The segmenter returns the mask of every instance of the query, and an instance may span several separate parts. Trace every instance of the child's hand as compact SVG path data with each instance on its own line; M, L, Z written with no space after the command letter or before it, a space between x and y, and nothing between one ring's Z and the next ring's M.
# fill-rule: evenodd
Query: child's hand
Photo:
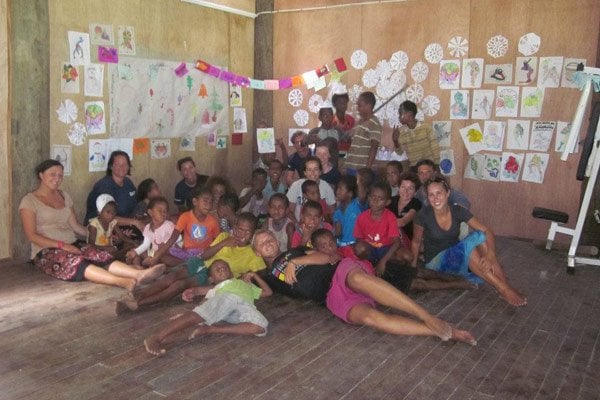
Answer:
M224 247L233 247L237 246L237 241L235 237L236 236L231 235L222 241Z
M183 301L188 302L192 302L196 296L195 293L194 288L188 288L182 293L182 297Z
M142 266L149 267L150 267L156 264L156 259L155 261L154 257L146 257L142 262Z
M329 257L329 264L335 264L341 260L341 256L339 254L335 253L336 254L331 254Z
M129 264L137 255L137 253L133 250L131 250L126 253L126 259Z
M296 265L293 261L289 261L285 269L284 268L285 281L287 284L292 285L297 282L296 271Z
M241 277L242 280L248 283L252 283L252 279L254 278L255 274L254 272L250 272L243 274Z
M376 271L377 276L380 277L384 274L386 267L385 263L384 263L381 261L379 261L376 265L375 269Z

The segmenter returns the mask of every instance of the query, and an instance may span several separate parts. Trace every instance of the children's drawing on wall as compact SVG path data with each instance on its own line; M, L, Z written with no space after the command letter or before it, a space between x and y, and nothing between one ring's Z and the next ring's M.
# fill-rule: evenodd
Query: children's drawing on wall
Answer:
M544 88L532 87L522 87L522 94L520 116L523 117L540 117L542 112L543 103L544 97Z
M534 84L537 76L537 57L517 57L515 67L515 84L522 85L530 85Z
M113 31L113 27L111 24L89 23L89 33L92 44L101 45L110 45L114 43Z
M225 149L227 146L227 137L225 136L217 136L215 145L216 149Z
M585 66L586 62L586 59L576 58L565 58L564 61L562 74L561 85L562 87L573 88L578 88L577 83L573 79L574 74L578 64L581 63Z
M294 133L298 131L301 131L307 134L309 133L310 129L304 128L289 128L288 131L288 146L293 146L291 139Z
M79 77L78 67L68 62L61 62L61 93L71 93L75 94L80 92Z
M440 162L439 166L441 174L448 176L456 175L456 171L454 157L454 153L452 149L446 149L440 151Z
M86 96L101 97L103 96L103 86L104 64L90 64L84 66L84 93Z
M523 163L524 154L520 154L509 152L504 152L502 155L502 162L500 178L501 181L510 182L518 182L522 167Z
M534 121L532 125L531 131L531 135L529 148L530 150L546 152L548 151L556 124L556 121Z
M498 182L500 179L500 173L502 164L502 160L501 155L489 154L485 154L485 159L482 177L483 180L493 181Z
M136 53L135 34L133 26L118 26L118 43L119 53L122 55L135 55Z
M496 117L515 117L518 115L519 107L518 109L519 101L519 86L499 86L496 90L496 100L495 104L496 112L495 110Z
M194 136L206 135L210 132L219 130L229 133L229 85L225 82L215 78L194 68L190 68L188 74L180 79L173 71L182 63L178 62L127 57L120 57L119 64L109 64L108 69L111 83L108 87L110 92L110 129L112 137L149 137L154 138L181 137L188 133ZM194 95L200 92L203 96ZM190 84L192 89L189 96Z
M215 147L216 145L216 132L211 132L207 134L207 145Z
M114 150L119 150L123 151L128 154L132 161L134 157L133 144L133 139L127 138L111 138L105 140L107 152L109 156Z
M257 128L257 141L258 153L275 153L275 143L274 128Z
M537 34L530 32L520 37L518 44L518 48L519 52L525 56L530 56L534 54L539 50L541 43L541 38Z
M469 90L452 90L451 93L450 115L450 119L468 119L469 115Z
M460 81L460 67L459 60L440 60L439 81L439 85L440 89L458 89Z
M558 88L560 84L560 78L562 69L563 61L563 57L540 57L539 62L539 67L538 86L543 87Z
M506 148L510 150L526 150L528 149L530 134L530 120L517 120L509 119L507 122L507 133Z
M64 123L68 124L75 121L77 118L78 113L78 109L76 105L73 101L69 99L65 99L56 111L59 120Z
M452 122L450 121L433 121L432 125L435 135L440 147L451 147L451 142Z
M483 179L484 168L485 166L485 155L481 154L474 154L469 157L464 173L464 177L470 179L478 180Z
M238 107L233 109L233 124L234 126L233 133L247 133L247 127L246 112L245 108Z
M462 65L461 88L477 88L481 87L482 82L483 78L483 73L484 69L483 67L484 63L482 58L473 58L469 59L462 59Z
M101 134L106 132L105 122L104 101L95 101L93 102L85 102L84 104L86 127L88 134L92 135L97 134Z
M186 134L181 138L179 148L180 151L195 151L195 138L194 136L190 134Z
M474 123L459 130L462 139L469 154L471 155L476 153L482 150L484 145L483 138L483 133L479 124L480 123Z
M118 63L118 51L116 47L110 47L98 46L98 61L104 63Z
M545 153L527 153L526 155L522 179L525 181L537 183L543 183L549 160L549 154Z
M60 162L63 166L63 170L64 176L71 176L72 150L72 146L64 145L52 145L51 152L51 158L55 160Z
M90 63L90 39L88 33L69 31L68 32L69 51L70 57L70 61L72 65L86 65Z
M88 146L89 151L88 156L88 168L89 172L105 171L107 167L108 157L108 152L105 140L91 140L88 142Z
M472 110L471 117L473 119L488 119L492 117L492 112L494 104L494 90L473 90Z
M484 78L483 80L485 84L495 84L508 85L512 84L513 78L513 64L486 64L484 70Z
M241 107L242 105L242 87L234 84L230 84L229 89L230 108L231 107Z
M148 154L150 151L150 139L146 138L135 138L132 142L132 153L135 154Z
M489 151L502 151L503 142L504 134L504 121L494 121L486 120L484 123L484 150Z
M171 143L170 139L152 139L150 145L150 151L152 159L163 159L171 157Z
M566 145L571 129L572 122L557 121L556 129L555 152L564 152ZM577 152L578 146L575 146L575 152Z

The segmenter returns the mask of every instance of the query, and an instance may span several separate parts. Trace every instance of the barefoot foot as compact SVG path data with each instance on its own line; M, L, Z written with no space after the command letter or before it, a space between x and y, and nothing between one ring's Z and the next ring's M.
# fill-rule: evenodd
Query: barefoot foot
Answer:
M470 346L475 346L477 345L477 341L472 335L470 332L452 327L452 335L450 339L456 341L462 342L472 345Z
M122 299L117 301L115 305L115 312L117 316L130 312L134 312L138 310L138 306L137 301L128 298L124 298Z
M443 341L448 341L452 336L452 327L446 322L436 317L432 317L424 322L427 327L432 330L435 335L439 337Z
M147 352L156 356L160 356L165 355L166 351L163 347L162 349L159 341L153 337L149 337L144 340L144 345Z
M199 336L207 335L210 331L210 327L204 324L205 323L200 323L194 331L189 335L189 339L191 340Z
M511 305L517 307L521 307L527 305L527 298L523 295L518 292L514 289L510 287L508 287L503 290L498 290L498 292L502 298L503 298Z
M142 271L137 280L138 285L146 284L153 281L164 273L166 269L166 264L157 264L157 265Z

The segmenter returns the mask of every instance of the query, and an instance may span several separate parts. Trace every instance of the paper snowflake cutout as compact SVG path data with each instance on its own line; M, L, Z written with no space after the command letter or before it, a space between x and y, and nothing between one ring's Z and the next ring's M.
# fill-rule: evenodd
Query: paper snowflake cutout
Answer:
M434 116L439 111L440 107L440 101L437 96L429 95L422 100L421 105L424 114L428 116Z
M303 126L307 125L309 119L309 115L307 111L303 109L299 109L294 113L293 118L297 125L302 127Z
M56 111L58 115L59 120L64 123L68 124L75 121L77 118L78 113L78 109L74 102L67 98L59 107Z
M288 103L294 107L298 107L302 104L303 100L303 94L301 90L299 89L294 89L289 92L288 97Z
M416 116L415 114L415 119L418 121L424 121L425 117L423 111L420 109L418 109Z
M378 82L380 78L380 77L376 70L372 69L368 69L370 70L366 70L363 74L362 81L365 87L369 88L373 88Z
M427 78L429 70L428 66L423 62L421 61L416 62L411 69L411 76L415 82L419 83L424 81Z
M541 38L537 34L533 33L528 33L520 37L518 44L518 49L521 54L525 56L529 56L535 54L539 50L541 43Z
M353 68L358 69L362 69L366 66L367 62L367 54L365 51L361 50L355 50L351 56L351 57L350 61Z
M424 94L424 90L422 86L420 84L416 83L411 85L406 89L406 95L407 99L415 103L420 103L423 98Z
M348 92L350 101L353 103L356 103L360 94L363 92L363 87L360 86L356 84L354 84L350 89Z
M323 99L321 95L317 94L313 94L310 98L308 102L308 106L310 111L314 113L318 113L320 109L323 104Z
M401 88L405 86L406 82L406 75L404 71L400 70L398 70L392 74L389 80L390 84L394 86L394 93L401 89Z
M396 70L396 71L406 69L407 65L408 65L409 59L407 53L403 51L398 51L394 53L393 53L391 57L389 62L391 69Z
M379 75L381 79L384 79L388 77L392 71L388 61L386 60L380 60L375 68Z
M448 43L448 47L450 54L454 57L462 57L466 55L468 51L468 40L460 36L452 37Z
M440 62L443 58L443 47L438 43L430 43L426 48L424 52L424 56L427 61L432 64L436 64Z
M497 35L489 39L487 43L487 50L489 55L495 58L501 57L505 55L508 49L508 39L501 35Z
M386 112L386 118L387 116L388 125L392 126L398 126L399 124L399 115L398 110L399 106L396 103L398 102L392 101L385 106Z
M383 98L387 99L391 97L403 87L406 81L406 77L403 71L397 71L392 74L389 79L384 79L380 80L376 87L376 94Z
M67 135L70 142L74 145L79 146L85 143L85 139L87 135L86 127L82 123L76 122L70 126L69 130Z

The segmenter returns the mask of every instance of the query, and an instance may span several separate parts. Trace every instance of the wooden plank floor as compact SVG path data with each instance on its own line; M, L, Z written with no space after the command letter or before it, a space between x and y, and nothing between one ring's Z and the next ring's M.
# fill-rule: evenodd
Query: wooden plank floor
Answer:
M521 310L508 306L488 286L472 291L448 291L413 294L418 302L437 315L473 332L480 342L476 347L425 338L394 337L365 328L346 325L330 315L326 309L310 302L294 300L277 295L259 302L259 306L271 323L269 334L264 339L219 335L171 344L167 356L156 358L144 352L142 341L171 315L191 306L177 302L118 318L114 314L114 301L123 293L119 289L86 283L65 283L46 277L29 265L3 267L0 287L0 399L395 399L600 399L600 267L580 266L574 276L566 275L566 254L534 248L529 242L498 238L499 257L515 285L529 296L529 305Z

